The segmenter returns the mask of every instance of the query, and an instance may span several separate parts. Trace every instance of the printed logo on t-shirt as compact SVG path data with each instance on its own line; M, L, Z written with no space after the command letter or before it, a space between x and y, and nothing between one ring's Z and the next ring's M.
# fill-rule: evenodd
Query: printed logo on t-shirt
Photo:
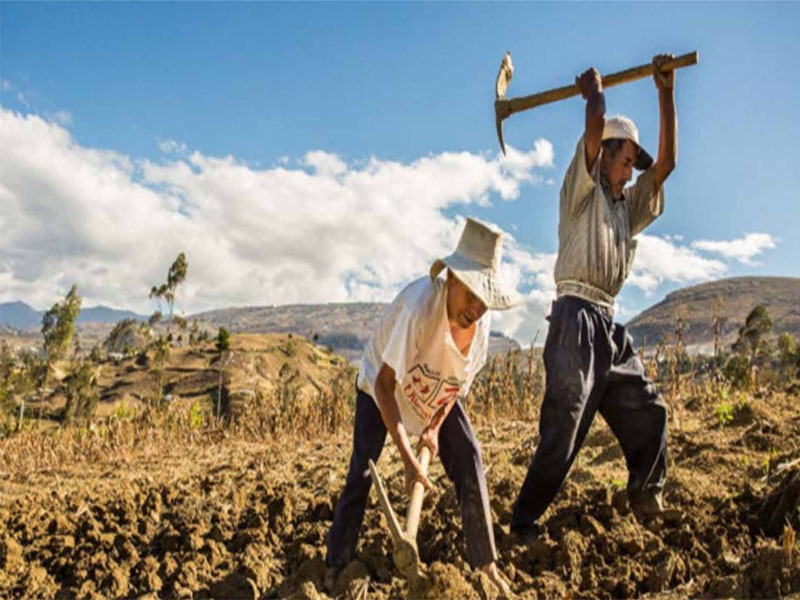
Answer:
M427 422L435 411L448 404L455 401L462 386L463 382L454 377L450 377L442 379L439 373L431 369L425 364L415 364L407 373L404 379L403 393L418 415Z

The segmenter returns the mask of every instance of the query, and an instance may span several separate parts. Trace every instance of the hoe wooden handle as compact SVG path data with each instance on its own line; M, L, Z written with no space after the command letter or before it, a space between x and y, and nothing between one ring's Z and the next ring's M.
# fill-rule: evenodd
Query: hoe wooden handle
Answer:
M419 524L421 508L425 491L425 487L421 482L417 481L412 488L411 499L407 514L406 523L406 535L413 540L416 538ZM422 473L427 476L431 455L430 449L427 446L423 446L417 459L421 465Z
M528 96L508 99L497 99L496 103L507 103L508 114L523 111L534 107L579 95L580 93L575 84L569 85ZM604 88L613 86L651 76L654 72L653 63L648 63L602 77L602 84ZM679 68L687 67L696 64L698 60L698 52L696 51L675 58L662 66L661 71L666 72Z

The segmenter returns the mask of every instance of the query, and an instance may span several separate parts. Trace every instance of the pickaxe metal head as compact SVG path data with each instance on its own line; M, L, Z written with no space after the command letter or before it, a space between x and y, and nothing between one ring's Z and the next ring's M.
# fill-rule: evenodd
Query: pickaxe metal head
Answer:
M513 75L513 64L511 58L510 52L507 51L503 57L496 81L496 89L495 112L497 133L502 151L505 156L506 152L503 134L503 120L511 114L510 104L505 99L505 95L510 81Z

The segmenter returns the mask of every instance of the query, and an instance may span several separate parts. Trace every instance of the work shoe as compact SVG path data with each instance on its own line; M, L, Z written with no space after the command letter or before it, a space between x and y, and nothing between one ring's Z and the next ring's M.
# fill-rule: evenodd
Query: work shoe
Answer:
M512 523L510 527L510 532L520 543L529 544L537 539L543 531L542 526L537 523L523 524L514 524Z
M647 518L664 514L664 508L661 490L656 492L641 492L629 498L629 504L632 511L638 518Z

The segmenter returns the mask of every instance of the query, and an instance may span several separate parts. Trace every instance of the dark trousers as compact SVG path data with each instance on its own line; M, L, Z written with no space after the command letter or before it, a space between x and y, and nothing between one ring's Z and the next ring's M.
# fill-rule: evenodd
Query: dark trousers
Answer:
M561 487L597 412L603 416L621 445L629 472L628 487L629 498L639 495L644 491L655 492L662 489L666 473L666 406L646 376L642 362L634 351L631 338L623 326L614 323L607 312L595 304L566 295L553 303L544 354L546 388L540 416L540 440L514 508L512 527L531 525L543 514Z
M478 442L461 404L458 400L439 430L439 452L446 474L454 483L466 539L468 559L474 569L497 560L486 482ZM345 487L336 508L328 539L326 562L330 567L343 568L355 555L357 539L362 523L372 480L368 465L369 458L377 462L383 448L387 432L377 405L369 395L359 390L357 394L353 449Z

